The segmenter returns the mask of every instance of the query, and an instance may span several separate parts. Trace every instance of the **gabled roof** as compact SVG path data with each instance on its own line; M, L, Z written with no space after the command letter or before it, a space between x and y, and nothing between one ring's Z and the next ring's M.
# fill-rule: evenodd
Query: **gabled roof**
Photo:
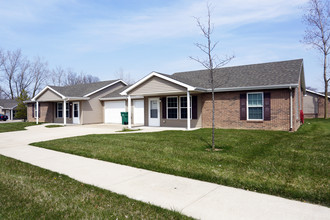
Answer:
M125 86L114 91L106 95L99 99L102 101L113 100L127 99L127 96L126 95L122 95L120 94L131 86L132 85L127 85L129 86ZM142 96L133 96L130 98L135 99L140 99L144 97Z
M314 94L325 97L325 95L326 94L317 92L307 89L306 89L306 92ZM330 93L328 93L328 98L330 98Z
M115 84L120 82L126 85L128 85L123 81L118 79L116 80L112 80L96 82L95 83L81 84L69 86L48 86L46 87L32 99L32 101L36 101L34 100L41 95L45 90L49 89L51 90L58 95L63 98L68 98L72 97L77 98L85 98L85 99L93 94L94 94Z
M214 82L215 88L228 88L249 87L268 86L281 85L298 84L302 68L303 63L303 59L294 60L257 64L247 65L228 67L215 69L214 76ZM207 70L200 70L196 71L182 72L175 73L168 77L190 85L195 87L200 88L210 89L211 87L209 80L210 77Z
M219 68L214 70L214 81L215 91L226 91L245 90L260 89L293 88L297 87L301 78L301 84L305 87L303 64L303 59L297 59L295 60L291 60L285 61L256 64L238 66ZM123 95L125 95L132 90L140 85L147 80L154 76L156 76L187 88L190 91L204 91L209 92L211 89L209 70L196 70L198 71L179 72L169 75L161 73L153 72L148 75L121 93Z
M18 103L17 102L16 100L10 99L0 99L0 107L3 109L12 109L16 107Z

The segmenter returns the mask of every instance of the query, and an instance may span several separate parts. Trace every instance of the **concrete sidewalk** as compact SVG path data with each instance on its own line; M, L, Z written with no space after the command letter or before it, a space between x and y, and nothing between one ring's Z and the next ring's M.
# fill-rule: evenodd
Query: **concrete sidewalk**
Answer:
M114 133L122 128L118 126L68 126L64 128L45 128L42 126L31 127L26 131L3 133L0 134L0 154L10 157L47 169L67 175L76 180L103 188L117 193L126 195L131 198L154 204L162 207L179 211L186 215L202 219L330 219L330 209L322 206L304 203L273 196L257 193L211 183L180 177L150 171L73 155L35 147L29 146L28 143L45 140L96 133ZM143 128L146 132L157 131L159 129L154 129Z

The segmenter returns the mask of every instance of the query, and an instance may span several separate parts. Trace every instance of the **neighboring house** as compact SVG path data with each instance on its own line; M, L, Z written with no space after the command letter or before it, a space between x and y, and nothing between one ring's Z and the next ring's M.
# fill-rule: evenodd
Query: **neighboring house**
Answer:
M93 83L68 86L46 86L45 88L29 101L25 102L27 105L27 111L28 121L44 122L69 124L79 124L104 123L104 110L103 103L98 99L118 89L127 85L126 83L121 80L111 80L109 81L105 81Z
M306 93L303 99L304 99L304 105L303 109L305 117L306 118L323 118L324 116L324 109L325 97L324 93L321 93L315 92L311 90L306 89ZM330 103L329 98L330 100L330 94L328 97L328 117L330 117Z
M279 130L294 131L301 125L299 113L303 108L303 96L305 89L303 59L230 67L216 69L214 73L215 97L215 127L220 128L253 129ZM143 118L145 126L180 127L193 128L207 128L212 126L212 107L211 88L208 69L199 71L181 72L170 75L153 72L120 93L125 97L120 99L119 93L113 96L110 94L100 100L108 100L104 106L119 105L124 109L124 105L133 107L127 108L129 116L129 128L135 121L133 104L143 97L144 116L139 118Z
M15 116L15 110L17 106L17 101L12 99L0 99L0 113L8 116L8 120L13 120Z

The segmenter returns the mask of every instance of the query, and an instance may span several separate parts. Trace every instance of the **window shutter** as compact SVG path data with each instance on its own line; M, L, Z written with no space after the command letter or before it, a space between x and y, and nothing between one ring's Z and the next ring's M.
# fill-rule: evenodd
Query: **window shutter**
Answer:
M264 120L267 121L271 120L271 111L270 92L266 92L268 93L264 93Z
M38 118L40 118L40 103L38 103Z
M57 103L55 103L55 117L57 118L58 117L57 114L58 113L57 110Z
M32 116L34 119L34 108L35 104L33 102L32 107Z
M167 115L166 108L166 97L164 97L161 99L162 107L162 118L165 119L166 119Z
M68 107L69 105L69 118L72 118L72 110L73 106L72 102L69 102Z
M197 119L197 96L192 96L192 119Z
M247 116L246 101L246 93L242 94L240 94L240 120L246 120Z

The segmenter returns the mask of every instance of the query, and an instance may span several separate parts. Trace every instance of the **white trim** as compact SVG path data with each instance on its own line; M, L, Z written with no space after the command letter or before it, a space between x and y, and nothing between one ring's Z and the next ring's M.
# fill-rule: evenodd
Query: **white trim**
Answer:
M186 88L190 91L195 90L195 87L189 85L178 81L171 78L165 76L159 73L155 72L151 72L151 73L140 80L119 94L122 95L127 95L128 91L129 92L143 83L154 76L155 76L168 81Z
M187 103L187 130L190 130L191 126L191 113L193 112L190 112L190 108L192 110L190 101L190 97L191 97L188 89L187 92L187 97L186 95ZM181 97L180 99L180 111L181 109ZM181 110L180 112L180 118L181 116Z
M96 93L113 85L117 83L121 82L127 86L127 82L126 84L123 80L118 80L105 86L92 92L85 95L82 97L87 97Z
M90 100L89 96L88 98L84 97L67 97L66 100L69 101L77 101Z
M128 127L129 129L132 128L131 119L132 111L131 113L132 106L131 101L131 97L132 96L128 95Z
M63 99L65 98L65 96L61 94L49 86L46 86L43 90L39 92L36 96L31 99L31 101L36 101L36 98L46 91L48 89L49 89L58 95Z
M180 118L178 116L179 116L178 111L179 107L179 103L178 96L167 96L166 99L166 118L170 120L172 119L176 119ZM168 105L168 98L176 98L177 100L177 108L176 106L177 111L177 117L175 118L169 118L168 115L169 117L168 110L169 108L172 109L176 108L174 107L169 107Z
M252 93L247 93L246 103L247 109L247 120L250 121L263 121L264 119L264 93L262 92L250 92ZM251 106L254 107L262 107L262 119L249 119L249 106L248 101L249 97L248 99L249 94L262 94L262 102L261 106Z
M311 90L306 89L306 93L307 92L318 95L325 97L325 94L320 93L316 92L315 92ZM330 96L327 97L330 98Z
M63 100L63 123L65 126L67 122L66 119L67 118L66 111L67 111L66 106L67 103L66 100Z
M99 98L100 101L104 101L119 100L127 100L127 96L122 96L124 97L115 97L103 98ZM144 96L131 96L132 101L134 99L144 99Z
M39 102L36 102L37 114L36 120L36 124L38 124L39 120Z
M181 97L187 97L187 95L185 96L179 96L179 106L180 110L179 111L180 115L179 119L185 120L188 118L182 118L181 113L181 108L188 108L186 107L181 107ZM190 110L191 108L190 115L190 119L192 119L192 97L190 94ZM188 107L188 103L187 101L187 105ZM187 114L188 116L188 112L187 110ZM188 90L187 92L189 92Z
M254 90L274 89L279 89L286 88L291 89L289 88L294 88L298 87L298 84L285 84L281 85L277 85L261 86L259 86L244 87L240 87L222 88L215 88L214 91L217 92L235 91L239 91ZM209 89L197 88L195 89L207 92L211 92L213 90Z

